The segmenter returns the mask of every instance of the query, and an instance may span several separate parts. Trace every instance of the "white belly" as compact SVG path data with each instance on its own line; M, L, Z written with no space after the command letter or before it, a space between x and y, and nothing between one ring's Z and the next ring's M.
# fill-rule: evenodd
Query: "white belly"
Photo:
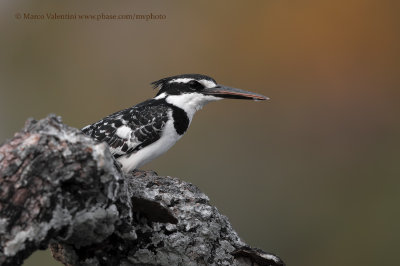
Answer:
M166 152L168 150L183 136L178 134L177 134L173 124L173 120L171 118L166 124L162 135L160 139L135 153L128 156L123 156L117 159L122 165L123 172L127 173L135 169L140 167Z

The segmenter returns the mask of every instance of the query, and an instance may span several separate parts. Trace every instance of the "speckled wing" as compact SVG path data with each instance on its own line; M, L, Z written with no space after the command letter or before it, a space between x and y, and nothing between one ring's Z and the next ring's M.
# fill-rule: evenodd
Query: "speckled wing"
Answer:
M98 122L87 126L82 129L82 132L90 136L100 142L106 142L110 147L111 152L116 159L124 155L134 153L146 146L160 139L164 127L168 119L168 107L159 103L157 100L151 99L135 106L115 113L106 117Z

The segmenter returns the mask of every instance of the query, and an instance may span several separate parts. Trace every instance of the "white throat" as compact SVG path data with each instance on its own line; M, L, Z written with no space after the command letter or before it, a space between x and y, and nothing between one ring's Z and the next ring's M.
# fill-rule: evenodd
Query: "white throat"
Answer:
M217 97L208 95L204 95L199 93L186 93L188 94L176 95L168 95L166 98L166 102L176 106L184 110L187 114L191 123L192 119L195 112L201 109L205 105L210 102L215 101L222 100L222 98Z

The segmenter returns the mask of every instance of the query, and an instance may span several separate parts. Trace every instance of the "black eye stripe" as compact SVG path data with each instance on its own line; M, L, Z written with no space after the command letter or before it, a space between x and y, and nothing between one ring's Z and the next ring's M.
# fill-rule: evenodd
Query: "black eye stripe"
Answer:
M188 83L191 88L198 90L204 89L204 86L199 82L195 80L193 80Z

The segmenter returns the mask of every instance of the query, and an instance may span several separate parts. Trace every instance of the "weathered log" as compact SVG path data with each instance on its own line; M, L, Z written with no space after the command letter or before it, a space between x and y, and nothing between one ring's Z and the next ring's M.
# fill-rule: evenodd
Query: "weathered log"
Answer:
M172 177L162 177L151 171L137 171L129 175L123 175L116 166L106 144L97 142L82 134L79 130L64 125L59 117L52 115L40 121L28 120L24 128L0 147L0 265L21 265L24 260L37 249L45 249L50 245L54 257L66 265L285 265L278 257L250 247L241 241L226 217L220 214L216 208L210 205L208 197L195 186Z

